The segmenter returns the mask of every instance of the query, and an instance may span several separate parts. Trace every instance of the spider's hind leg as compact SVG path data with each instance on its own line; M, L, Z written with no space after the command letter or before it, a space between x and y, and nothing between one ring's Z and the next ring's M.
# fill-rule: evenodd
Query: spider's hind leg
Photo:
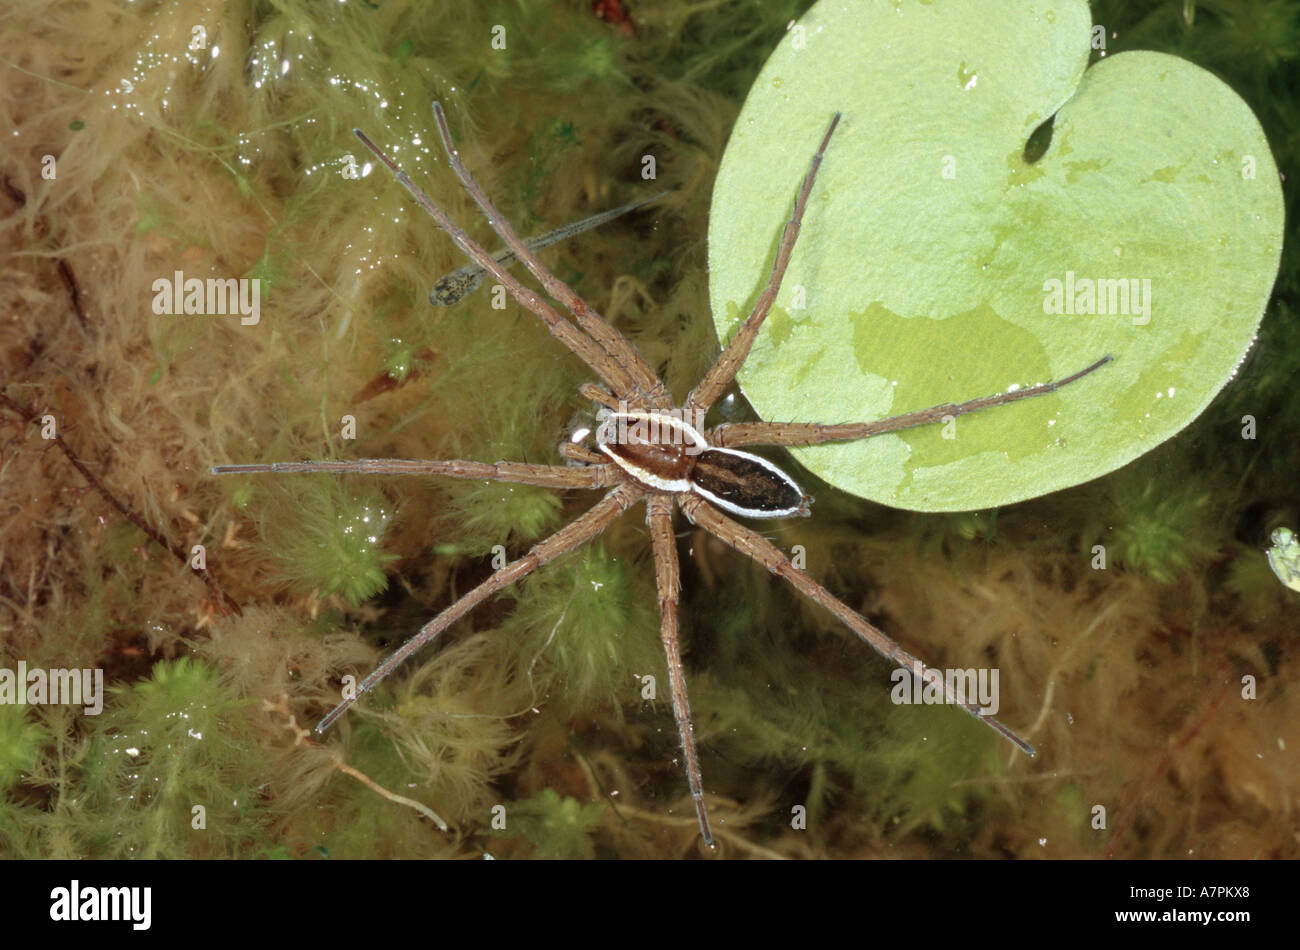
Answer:
M647 521L652 541L661 623L661 639L665 649L674 715L682 744L689 789L694 803L701 835L706 845L712 848L714 844L702 791L702 778L694 738L692 721L678 638L678 602L680 587L680 571L672 522L672 501L667 495L651 495L647 502Z
M409 657L474 608L497 592L527 576L537 569L600 535L613 521L642 496L644 490L625 482L607 494L583 515L532 547L525 555L507 564L445 609L381 663L356 687L355 691L341 702L320 721L315 730L321 734L359 699L371 690Z
M677 498L684 512L691 521L734 549L760 563L772 573L783 577L798 591L828 610L863 641L887 660L924 678L930 668L837 598L808 574L795 566L783 552L765 538L724 515L695 495L679 494ZM983 712L980 707L957 694L951 681L940 676L946 702L958 706L1030 756L1035 754L1034 749L1007 726Z

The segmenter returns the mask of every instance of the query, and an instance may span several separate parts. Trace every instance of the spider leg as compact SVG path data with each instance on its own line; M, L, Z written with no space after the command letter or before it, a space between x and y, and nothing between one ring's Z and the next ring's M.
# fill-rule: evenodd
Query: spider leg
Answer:
M572 461L584 464L604 467L609 465L608 458L597 453L584 446L565 441L558 446L561 455Z
M714 845L703 797L701 774L694 739L692 722L678 639L678 600L680 588L680 572L672 523L672 501L667 495L651 495L647 501L647 522L652 542L661 622L661 639L665 648L674 715L681 739L688 782L703 840L711 849Z
M586 398L614 411L618 411L620 407L617 400L610 393L591 383L585 383L579 386L580 393Z
M360 683L354 694L345 699L326 715L316 727L316 733L322 733L360 698L372 689L398 666L449 626L496 592L522 579L539 567L572 550L600 534L624 511L643 496L645 490L626 482L610 492L583 515L534 546L522 557L506 565L445 609L386 659Z
M840 113L836 112L812 161L798 194L791 217L784 227L768 282L758 299L749 317L743 322L730 342L687 399L684 408L704 414L728 386L747 357L759 330L775 300L799 233L806 205L825 151L841 117Z
M997 406L1051 393L1091 373L1113 359L1107 355L1084 369L1058 381L971 400L961 403L949 403L872 422L824 425L813 423L776 423L770 422L722 424L706 435L709 444L720 447L734 447L742 445L772 445L791 446L814 445L830 442L854 440L931 423Z
M353 129L354 134L392 172L399 182L451 238L458 248L502 284L520 304L543 320L552 334L602 378L616 393L632 395L636 392L632 379L608 353L577 326L562 317L542 299L512 276L505 268L448 217L410 178L405 172L359 129Z
M579 326L607 352L630 375L638 393L642 394L652 408L671 408L671 401L661 380L632 344L608 323L602 315L587 305L578 294L545 267L530 246L521 239L508 221L496 208L465 166L453 144L445 114L440 103L435 101L432 106L440 137L450 163L466 189L487 217L489 224L517 259L521 261L541 284L546 292L572 312Z
M221 465L212 466L211 470L214 475L266 473L401 474L428 474L476 480L490 480L565 489L601 488L620 484L626 479L620 468L612 464L582 468L542 465L502 461L494 464L460 460L363 459Z
M774 574L782 576L800 592L827 609L871 647L891 662L919 676L924 676L928 669L919 659L905 651L900 645L838 599L806 573L795 567L786 555L760 535L725 516L695 495L679 494L676 498L689 519L723 542L761 564ZM951 683L944 679L944 689L946 701L963 709L1030 756L1035 754L1031 746L998 720L984 714L978 705L959 699Z

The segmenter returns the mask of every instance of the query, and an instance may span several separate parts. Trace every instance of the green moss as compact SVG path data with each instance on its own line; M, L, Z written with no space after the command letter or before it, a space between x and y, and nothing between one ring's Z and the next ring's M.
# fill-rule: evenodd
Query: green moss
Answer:
M989 786L977 779L997 773L996 754L1001 751L995 738L974 721L949 707L889 705L888 681L870 659L859 657L859 661L840 665L834 674L814 663L789 662L779 671L765 664L751 687L725 687L714 683L697 704L699 723L707 723L708 745L724 747L730 768L742 762L750 769L784 777L772 812L787 823L793 806L806 806L809 833L820 842L845 834L856 836L866 827L901 835L924 827L952 844L969 837L975 807L989 798Z
M268 510L274 510L277 518L267 521L265 539L278 564L277 577L298 593L339 594L356 605L387 587L385 567L398 557L381 547L393 513L393 506L375 489L329 477L313 476L295 479L292 486L279 481L266 487ZM292 522L278 519L278 505L294 511Z
M457 550L476 556L486 555L499 545L512 547L535 541L557 525L561 506L560 498L555 491L523 485L514 485L498 482L486 482L480 484L458 485L448 489L458 525L456 536L462 539Z
M1217 552L1212 492L1192 479L1173 483L1151 477L1149 466L1142 464L1133 466L1111 481L1116 521L1112 545L1113 565L1144 572L1160 583L1169 585L1183 572L1194 565L1204 568Z
M509 830L521 831L533 847L531 857L543 860L589 859L595 856L594 834L604 817L607 808L603 805L586 805L571 797L562 797L552 789L545 789L536 795L507 807Z
M49 736L48 731L31 717L27 708L17 705L0 705L0 790L15 784L23 773L31 771L48 742Z
M48 711L47 756L33 771L31 782L50 789L52 801L46 812L25 808L0 817L0 827L12 846L35 848L47 856L179 858L233 856L256 842L266 843L266 811L258 807L259 769L245 754L251 740L246 704L232 695L219 674L201 663L185 659L155 666L152 677L130 688L115 687L102 715L91 719L87 737L74 737L69 714L58 706Z
M218 673L199 662L184 659L156 666L151 677L131 688L115 688L115 700L100 721L81 773L87 798L106 809L86 829L92 847L103 856L174 857L224 851L261 835L256 807L257 777L242 751L249 737L246 704L230 694Z
M638 695L642 676L655 675L667 701L667 683L662 649L657 636L658 625L654 591L646 575L649 564L631 563L614 555L605 544L595 543L552 569L527 581L517 609L501 632L512 639L519 638L522 656L550 672L548 692L562 710L583 711L614 701L626 701Z

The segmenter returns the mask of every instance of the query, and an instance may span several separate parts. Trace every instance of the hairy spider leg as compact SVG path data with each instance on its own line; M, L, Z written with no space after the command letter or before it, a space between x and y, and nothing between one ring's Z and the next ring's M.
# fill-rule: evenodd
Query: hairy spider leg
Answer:
M680 570L672 522L673 502L667 495L652 495L647 500L647 523L652 543L658 599L661 617L660 634L666 657L674 716L683 750L684 764L702 838L711 849L714 844L702 791L702 775L694 739L692 721L678 638L678 602L680 590Z
M502 461L495 463L454 460L361 459L216 465L210 468L214 475L267 473L280 474L321 473L340 474L360 474L435 475L476 480L490 480L563 489L601 488L619 484L624 480L616 466L611 464L600 467L577 468Z
M559 447L560 454L572 461L591 466L607 467L610 463L607 457L588 449L584 446L574 444L570 442L562 442Z
M573 314L579 326L606 351L609 356L629 372L637 394L636 407L672 408L672 400L661 380L632 344L606 321L604 317L585 303L578 294L551 273L488 198L461 160L452 141L446 117L440 103L435 101L432 106L440 137L450 163L467 191L487 217L488 223L506 245L542 285L544 290Z
M688 412L698 412L700 419L731 382L748 355L759 330L776 298L799 233L806 205L829 142L841 118L841 113L836 111L813 159L797 196L792 214L783 229L770 276L751 313L686 400L684 407Z
M519 303L541 319L553 335L603 379L615 393L630 401L638 400L637 391L631 377L607 351L577 326L565 319L536 294L522 284L454 222L415 184L405 172L359 129L353 129L354 135L393 173L397 180L452 239L459 249L481 266L508 290Z
M524 578L538 568L599 535L621 514L646 494L643 488L628 482L617 486L583 515L535 545L522 557L506 565L445 609L390 655L365 678L353 694L342 701L319 722L314 731L321 734L359 699L372 689L404 661L448 627L496 592Z
M887 660L910 672L924 675L928 667L832 594L809 575L795 566L786 555L759 534L743 526L690 494L678 494L676 500L690 520L729 546L766 567L772 573L781 576L800 592L828 610L859 637ZM978 706L958 697L952 685L944 681L946 701L960 707L1030 756L1034 756L1034 749L1014 732L995 718L984 715Z
M732 447L744 445L797 446L814 445L837 441L849 441L941 421L946 417L956 417L985 409L1051 393L1092 373L1113 359L1109 354L1089 366L1061 380L975 399L960 403L948 403L872 422L836 424L765 422L749 423L725 423L708 432L706 437L711 445Z

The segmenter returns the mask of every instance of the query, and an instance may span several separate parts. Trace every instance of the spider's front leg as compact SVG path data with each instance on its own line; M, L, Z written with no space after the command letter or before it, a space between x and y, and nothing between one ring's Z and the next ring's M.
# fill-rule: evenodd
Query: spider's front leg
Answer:
M496 481L562 489L580 489L610 487L625 481L622 474L613 464L578 468L503 461L492 463L458 460L361 459L215 465L210 468L214 475L239 474L301 474L305 473L433 475L474 480Z
M577 326L562 317L535 293L523 285L494 258L446 215L432 200L394 161L359 129L353 129L354 134L372 154L388 168L421 208L427 212L449 236L459 249L494 278L523 306L541 319L550 332L603 379L615 392L628 394L629 398L639 398L631 376L605 348Z
M957 403L944 404L872 422L836 424L767 422L722 424L709 432L707 436L709 444L720 447L734 447L744 445L805 446L840 441L849 441L928 424L998 406L1051 393L1092 373L1113 359L1109 354L1084 369L1061 380Z
M829 142L841 118L841 113L835 112L797 195L792 213L783 230L769 278L751 313L741 325L731 341L687 398L684 408L701 418L729 385L746 359L755 339L775 300L797 240L806 206Z
M569 310L583 331L603 349L613 364L629 378L639 399L644 398L651 406L662 409L671 407L671 401L662 383L647 362L630 342L609 324L601 314L589 306L576 292L547 269L528 244L519 237L510 223L497 209L462 162L452 140L444 111L437 101L432 106L439 135L450 164L467 191L486 216L489 224L506 245L508 249L541 283L545 291Z

